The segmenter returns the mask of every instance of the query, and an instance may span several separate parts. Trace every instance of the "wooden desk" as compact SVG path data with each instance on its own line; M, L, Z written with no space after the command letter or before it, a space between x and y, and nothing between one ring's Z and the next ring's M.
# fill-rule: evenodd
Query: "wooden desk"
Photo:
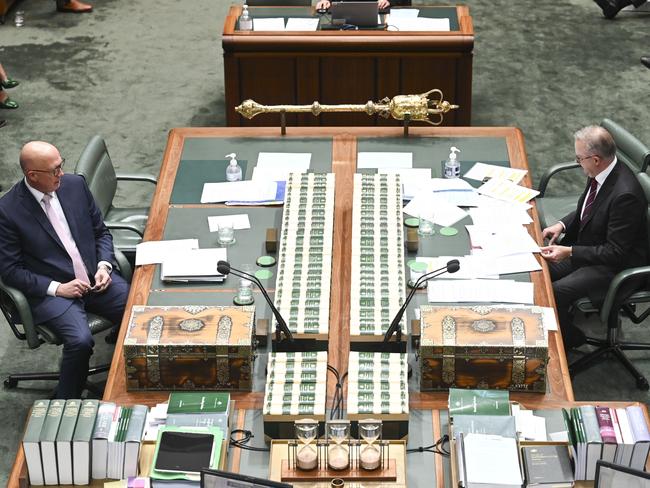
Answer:
M262 115L250 120L242 118L233 109L245 99L252 99L263 104L311 104L314 100L326 104L352 103L362 104L401 94L422 93L434 88L442 90L446 100L461 107L446 115L443 124L449 126L471 126L473 26L468 7L420 7L420 16L450 17L452 31L446 32L403 32L382 30L293 32L242 32L237 30L237 21L242 8L234 5L226 18L223 31L224 81L227 126L265 126L278 124L278 115ZM396 125L397 121L361 114L323 114L318 117L310 115L287 115L287 125L310 126L349 126ZM250 7L252 17L311 17L314 11L309 7Z
M229 139L229 146L242 160L255 161L259 147L272 151L271 145L298 141L311 147L331 141L331 170L336 176L333 258L333 270L330 321L331 338L329 343L328 362L342 374L347 371L349 348L350 279L353 175L356 169L357 147L370 147L389 141L407 146L402 150L417 151L419 163L424 152L427 161L433 160L434 173L440 174L440 166L434 166L445 157L450 144L462 147L467 160L483 160L492 145L513 167L528 169L522 133L517 128L413 128L409 140L403 140L401 128L290 128L285 138L279 137L279 128L194 128L174 129L170 132L144 240L158 240L162 238L169 215L181 208L202 208L219 209L221 205L171 204L175 181L184 150L191 144ZM122 345L131 306L147 304L152 294L170 293L168 290L152 290L158 266L150 265L136 268L124 320L113 359L103 399L129 405L137 403L151 405L166 401L169 392L128 392L126 388ZM534 409L573 402L573 394L561 338L558 332L549 332L548 391L546 395L530 393L513 393L510 398ZM412 410L444 410L447 404L447 393L410 391L410 406ZM262 409L263 391L231 394L236 403L236 428L243 427L246 410ZM535 286L535 303L542 306L554 306L547 266L542 261L543 271L531 273L530 277ZM8 486L18 486L19 479L26 476L23 450L19 449ZM187 293L188 298L216 291L208 287L175 288L175 294ZM539 243L541 239L537 214L532 210L534 223L528 226L530 232ZM220 159L225 152L203 147L206 161L212 158ZM241 450L234 450L231 457L231 469L238 470ZM332 381L327 384L330 399L335 389ZM440 432L440 422L433 419L434 432ZM527 175L522 184L531 186L531 175ZM318 155L322 167L323 152ZM184 156L194 160L200 156Z

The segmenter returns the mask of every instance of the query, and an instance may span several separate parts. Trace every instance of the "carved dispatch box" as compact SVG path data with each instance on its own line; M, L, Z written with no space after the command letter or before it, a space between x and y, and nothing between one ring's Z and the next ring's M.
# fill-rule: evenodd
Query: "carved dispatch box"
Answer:
M252 338L254 334L254 307L216 306L133 306L123 346L128 390L187 390L210 389L251 391L254 353Z
M450 388L505 389L517 391L546 392L546 369L548 361L548 344L541 307L480 305L476 306L421 306L420 385L422 391L443 390Z

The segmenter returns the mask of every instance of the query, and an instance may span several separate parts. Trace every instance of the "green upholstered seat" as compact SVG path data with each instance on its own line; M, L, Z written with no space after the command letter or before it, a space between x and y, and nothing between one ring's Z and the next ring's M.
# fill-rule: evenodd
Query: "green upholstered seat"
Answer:
M75 173L83 176L102 213L105 222L113 235L115 247L123 252L133 261L135 251L135 247L142 239L148 216L149 207L118 208L113 203L119 181L142 181L157 184L155 176L138 174L120 174L116 173L105 142L101 136L95 135L89 142L83 151L76 165Z
M622 315L638 324L645 320L650 314L650 308L641 313L637 313L637 305L646 303L650 303L650 265L627 269L622 271L615 276L610 285L602 305L593 304L587 297L578 300L574 303L574 307L584 313L597 313L600 321L608 329L605 339L593 338L587 338L587 343L597 348L569 366L570 373L574 375L590 366L598 360L608 355L620 361L635 378L638 388L647 390L649 386L647 379L638 371L624 353L625 350L650 350L650 343L632 343L619 340L618 333ZM647 200L650 201L650 176L642 171L637 177L643 189ZM636 289L631 291L625 287L630 285L632 279L636 285ZM650 230L650 206L649 204L647 215ZM648 238L650 243L650 234Z
M63 343L53 330L46 326L34 322L30 306L24 294L19 290L6 284L0 279L0 308L14 334L19 340L26 341L29 349L37 349L43 344L59 345ZM13 388L21 381L46 380L58 380L59 371L42 372L11 374L6 377L3 384L7 388ZM93 335L112 328L114 324L99 315L87 313L89 329ZM131 280L132 270L128 260L121 251L115 250L116 259L120 273L127 282ZM89 375L95 374L107 371L110 365L107 364L90 368Z
M567 170L581 171L579 165L574 161L554 165L546 171L542 177L538 188L540 195L535 199L542 229L554 223L575 209L581 193L573 193L568 195L552 196L546 194L551 178L557 175L563 176ZM635 173L645 172L650 162L650 149L624 128L610 119L603 119L601 126L608 130L612 136L617 146L617 159L627 164Z

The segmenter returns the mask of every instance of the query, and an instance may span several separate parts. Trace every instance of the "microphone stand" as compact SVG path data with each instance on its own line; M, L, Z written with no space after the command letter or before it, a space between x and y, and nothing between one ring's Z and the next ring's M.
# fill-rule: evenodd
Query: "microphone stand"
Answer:
M425 282L446 273L453 273L459 270L459 264L458 260L450 260L445 266L424 274L417 279L404 303L397 312L383 338L384 349L387 349L390 339L394 333L396 336L396 343L399 344L402 340L402 332L400 322L408 306L420 285Z
M226 271L226 265L228 273L222 273L227 274L229 273L243 279L247 279L255 283L258 287L270 308L277 322L275 334L276 334L276 342L278 345L281 341L283 333L289 342L293 343L294 339L292 334L285 321L269 296L265 288L259 280L258 278L253 275L234 268L224 261L220 261L218 265L218 272Z

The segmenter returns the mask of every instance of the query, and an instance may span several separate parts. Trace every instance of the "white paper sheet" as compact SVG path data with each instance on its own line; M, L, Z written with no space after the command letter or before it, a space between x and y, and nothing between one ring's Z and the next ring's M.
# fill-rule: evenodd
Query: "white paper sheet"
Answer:
M150 264L157 264L162 262L166 257L194 249L198 249L199 245L198 239L182 239L180 240L152 241L142 242L136 245L136 266Z
M515 273L522 273L527 272L540 271L542 268L533 253L518 253L505 256L501 256L491 260L492 264L490 268L491 270L499 275L505 275Z
M479 247L485 253L495 256L505 256L513 254L530 253L538 253L542 251L539 246L523 226L517 225L502 225L498 228L488 227L482 227L471 225L466 226L469 233L472 249Z
M459 270L455 273L446 273L437 279L450 279L459 280L475 279L479 278L484 279L498 279L499 275L492 272L490 260L481 256L470 256L450 256L428 257L417 257L415 261L424 262L427 264L427 273L445 266L447 262L453 259L457 259L460 264Z
M412 168L413 154L410 152L359 152L357 158L357 169L376 168L374 169L385 168Z
M450 22L448 18L428 18L424 17L410 18L401 18L399 17L395 18L391 15L388 21L389 30L396 30L405 32L410 31L450 31Z
M543 442L547 441L546 423L546 419L543 417L534 416L532 410L520 410L515 415L516 428L521 440L539 441Z
M504 201L518 203L525 203L538 195L539 191L517 185L510 180L493 178L477 189L479 193Z
M203 189L201 199L201 203L218 203L232 200L249 202L266 201L275 199L277 191L277 183L273 181L256 181L246 180L244 181L212 183L205 183Z
M473 166L463 177L474 180L481 181L485 178L489 178L506 179L511 181L516 184L520 182L527 173L527 170L493 165L477 162Z
M232 224L234 230L238 230L249 229L251 228L250 222L248 214L237 214L233 215L209 216L208 221L210 232L217 232L220 224L227 222Z
M253 18L253 31L285 31L285 22L284 18Z
M464 436L464 446L466 479L467 483L482 483L506 486L520 487L523 483L520 468L516 439L493 435L476 434L472 433Z
M490 280L476 279L474 280L437 280L429 281L427 287L429 302L434 303L475 302L497 302L531 304L534 302L533 283L525 282L517 282L513 280Z
M288 18L285 30L288 31L316 31L318 27L319 23L319 18Z
M309 171L312 153L297 153L275 152L259 152L256 168L257 167L264 169L280 169L292 172L304 172Z
M194 278L222 276L217 270L217 263L221 260L227 261L227 248L209 248L207 249L195 249L169 256L166 257L161 266L161 278L164 280L177 277L184 278Z
M517 224L524 225L532 223L533 221L528 212L519 206L512 206L503 202L503 205L497 206L481 206L481 201L478 200L479 207L469 209L469 213L474 225L485 227L498 227L504 222L511 224Z
M425 218L432 221L441 226L450 226L467 216L467 213L458 207L447 203L444 199L438 198L435 194L419 193L403 209L404 213L416 217Z
M419 9L407 8L391 8L389 16L389 24L390 20L394 19L413 18L417 18L419 15Z

